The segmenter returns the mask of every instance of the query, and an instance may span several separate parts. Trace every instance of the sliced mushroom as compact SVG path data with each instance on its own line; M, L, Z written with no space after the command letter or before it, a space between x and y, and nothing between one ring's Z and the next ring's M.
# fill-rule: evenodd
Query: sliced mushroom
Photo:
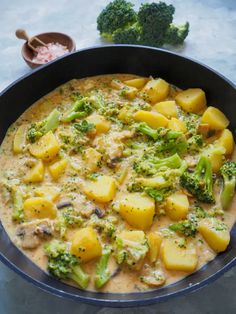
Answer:
M163 272L161 270L153 268L146 264L145 264L143 268L143 270L142 274L140 278L141 281L150 286L159 286L164 284L166 280L166 279Z
M38 220L27 223L24 223L20 225L16 231L16 240L20 246L24 249L34 249L38 246L40 245L41 241L53 235L54 230L53 223L48 219L41 219L43 220Z

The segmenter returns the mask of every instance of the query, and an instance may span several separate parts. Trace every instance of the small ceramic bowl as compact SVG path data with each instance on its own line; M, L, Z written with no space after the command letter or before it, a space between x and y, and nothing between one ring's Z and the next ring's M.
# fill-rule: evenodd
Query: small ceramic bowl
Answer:
M69 36L65 34L56 32L47 32L49 33L44 33L36 35L36 37L37 37L45 43L58 43L64 46L66 46L69 51L70 52L74 52L76 49L76 45L73 39ZM34 52L29 48L26 42L25 42L22 47L22 56L25 61L31 68L35 68L42 65L42 63L33 62L32 60L34 56Z

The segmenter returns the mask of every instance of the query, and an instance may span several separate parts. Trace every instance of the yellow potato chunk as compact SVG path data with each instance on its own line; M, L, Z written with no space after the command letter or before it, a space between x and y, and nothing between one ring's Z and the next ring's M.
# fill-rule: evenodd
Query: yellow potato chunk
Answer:
M142 110L138 110L134 115L134 118L136 121L145 122L151 127L154 128L165 127L168 125L168 121L169 121L165 116L159 113L155 112L146 111Z
M122 218L131 226L138 229L145 230L149 228L152 225L155 212L155 203L153 199L147 196L144 196L139 193L128 193L122 195L122 199L119 203L119 212Z
M111 126L110 122L106 120L104 116L93 114L95 115L91 115L85 119L90 123L93 123L95 126L96 130L96 134L107 133L110 129Z
M57 210L53 203L49 200L45 198L41 197L32 197L27 199L26 199L23 204L24 213L27 219L31 220L34 219L40 219L47 218L52 219L56 218L57 214Z
M167 197L166 202L166 212L169 217L173 220L178 220L186 218L189 208L189 203L188 198L185 194L180 192L177 192Z
M219 220L215 218L204 218L199 222L198 226L198 230L203 237L211 248L216 252L220 252L225 251L230 241L230 233L228 227L223 223Z
M48 168L51 175L54 180L58 180L60 176L64 173L67 166L68 162L66 159L62 159L58 161L49 166Z
M85 152L85 166L90 172L94 172L98 167L101 160L102 156L96 149L92 148L88 148Z
M169 119L168 126L166 126L170 129L177 131L179 131L185 133L187 132L186 124L182 121L174 117L172 117L170 121Z
M43 181L44 177L45 168L43 163L41 160L37 162L33 168L29 170L29 171L22 180L26 183L35 183Z
M136 97L138 90L138 89L134 87L128 86L125 84L118 80L112 80L111 83L111 87L113 88L121 91L121 95L129 99L130 100L134 99Z
M211 106L207 108L202 117L202 123L205 123L209 125L210 129L217 130L221 130L225 129L229 125L229 121L226 117L223 112L222 112L217 108Z
M102 247L100 242L98 236L97 232L91 227L84 227L86 228L82 228L75 233L72 239L71 250L71 254L72 254L78 257L81 261L82 262L87 262L93 259L101 256L102 252Z
M17 154L22 152L24 149L26 145L26 134L28 126L26 125L21 125L17 130L14 137L13 146L13 152Z
M146 78L134 78L136 79L132 79L124 81L125 84L129 86L134 87L138 89L141 89L146 83L148 79Z
M206 98L205 93L202 89L198 88L191 88L178 93L177 95L175 98L175 99L177 103L184 111L192 113L197 113L203 109L206 105Z
M151 263L153 263L157 261L160 251L161 244L162 240L162 237L156 232L150 232L147 237L148 239L149 250L148 254L148 258Z
M52 131L49 131L48 133L43 136L35 143L30 146L29 149L30 152L33 156L43 160L48 161L52 160L58 153L60 148L60 145Z
M218 138L218 143L225 148L225 154L227 155L231 155L233 153L234 149L234 139L232 133L229 129L224 129L221 133L219 139Z
M162 258L166 269L170 270L181 271L192 272L196 269L198 261L198 258L196 250L194 246L190 244L186 244L186 246L182 247L180 243L182 239L165 239L163 244L162 251Z
M147 83L142 90L142 91L141 95L143 99L153 104L155 103L163 100L168 96L169 92L169 85L165 80L158 78L160 79L154 79L147 82Z
M60 189L54 186L46 185L44 185L36 189L35 190L34 192L36 196L40 196L41 197L46 198L53 202L59 197L60 193Z
M168 118L175 117L176 119L177 115L177 111L176 102L174 101L161 101L163 102L159 102L153 106L153 109L165 116L166 117Z
M131 110L129 110L125 107L124 107L119 111L118 118L118 119L125 123L129 124L133 116L133 114Z
M84 193L91 199L99 202L104 203L111 201L114 197L116 192L116 183L115 179L109 176L105 175L101 175L95 180L97 181L86 181L84 184Z

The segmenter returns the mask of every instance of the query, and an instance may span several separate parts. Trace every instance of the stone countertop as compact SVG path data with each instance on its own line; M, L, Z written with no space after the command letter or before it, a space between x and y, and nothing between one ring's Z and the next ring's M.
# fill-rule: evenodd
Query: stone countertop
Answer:
M14 33L17 28L25 28L31 35L48 31L59 31L67 33L75 39L78 49L90 46L102 44L96 29L96 17L108 0L49 0L34 1L30 0L0 0L0 10L1 14L0 25L1 32L0 37L0 91L13 81L26 73L30 70L21 58L20 51L22 42L15 38ZM39 314L47 314L51 313L60 314L66 313L75 314L91 313L108 314L123 313L127 314L143 312L152 314L156 313L163 314L186 313L197 314L201 313L228 314L236 312L236 300L232 293L236 288L236 269L233 269L212 284L198 291L188 295L175 298L167 302L142 308L116 309L101 308L58 298L42 291L25 281L5 266L0 263L0 314ZM236 0L230 0L168 0L167 3L172 3L176 8L176 22L183 22L187 19L191 26L191 31L184 46L175 51L200 61L215 69L236 83ZM142 1L132 1L138 6Z

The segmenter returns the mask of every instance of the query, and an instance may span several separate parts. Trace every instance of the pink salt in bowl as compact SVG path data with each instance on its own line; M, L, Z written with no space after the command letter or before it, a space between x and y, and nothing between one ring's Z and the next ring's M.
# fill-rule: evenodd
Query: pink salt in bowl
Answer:
M69 36L65 34L56 32L51 32L47 33L44 33L36 35L36 37L43 41L46 45L51 43L55 44L59 44L59 48L49 46L49 50L52 49L52 54L50 54L50 58L54 53L54 56L58 55L60 56L65 54L68 53L74 52L76 49L76 45L73 39ZM42 62L42 53L37 59L35 52L30 49L27 44L27 42L25 42L22 47L21 54L22 52L22 56L25 61L31 68L35 68L40 66L46 63L56 59L56 58L50 60L46 62ZM60 46L64 46L67 50L62 51L62 47ZM44 55L45 57L45 53L44 51Z

